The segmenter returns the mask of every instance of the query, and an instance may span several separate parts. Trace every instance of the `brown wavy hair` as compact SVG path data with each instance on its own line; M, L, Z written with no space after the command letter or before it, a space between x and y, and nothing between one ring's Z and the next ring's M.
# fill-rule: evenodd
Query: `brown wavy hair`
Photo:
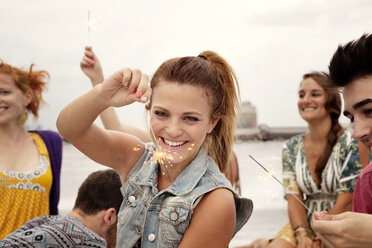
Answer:
M5 63L0 58L0 73L8 75L11 77L17 87L25 94L29 89L32 94L32 99L30 103L26 108L29 112L31 112L37 119L38 115L38 111L41 103L45 102L42 97L42 93L46 88L47 82L50 77L48 72L43 70L35 71L33 70L34 64L31 64L29 70L25 70L20 68L15 67Z
M198 56L191 56L175 58L165 61L157 70L151 80L151 88L155 88L160 81L175 82L181 84L188 84L206 89L207 96L212 110L210 115L211 121L219 117L220 119L210 134L206 138L204 145L207 154L212 157L224 174L228 170L230 156L232 149L236 124L236 120L240 107L240 92L236 77L230 65L220 56L216 52L210 51L204 51ZM148 109L151 105L151 100L148 107Z
M336 88L329 87L330 83L330 79L328 74L321 72L314 71L310 73L303 75L303 80L310 78L317 82L318 85L322 87L325 92L326 98L325 108L328 112L331 118L331 128L327 136L327 144L325 149L323 153L317 161L316 164L316 169L315 171L319 178L321 178L321 174L327 163L330 156L332 152L333 147L336 143L338 139L338 134L342 128L338 121L341 113L341 98L339 93Z

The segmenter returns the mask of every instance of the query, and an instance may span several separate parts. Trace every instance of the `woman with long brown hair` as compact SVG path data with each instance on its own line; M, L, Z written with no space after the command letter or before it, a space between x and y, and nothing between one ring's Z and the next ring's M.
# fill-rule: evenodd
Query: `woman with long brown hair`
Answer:
M288 207L289 222L276 236L271 242L263 240L257 240L248 247L303 247L309 248L322 246L320 236L313 232L310 225L313 211L326 210L333 214L352 210L352 199L357 177L362 167L360 161L358 141L352 138L352 130L341 126L338 121L341 111L341 100L339 92L335 89L329 87L329 78L327 74L319 72L312 72L304 75L298 93L298 110L301 116L308 124L309 132L295 136L286 141L282 151L283 173L283 180ZM301 199L307 208L300 204L296 198ZM369 160L368 153L366 159Z
M190 56L170 59L166 61L157 69L148 87L148 77L137 70L123 69L114 74L63 109L57 121L57 126L63 136L89 157L118 171L124 184L122 188L124 199L119 215L117 247L227 247L233 235L248 219L242 220L236 208L233 190L230 183L223 174L228 170L229 158L232 151L236 115L239 104L239 93L235 76L229 64L215 52L206 51L197 56ZM93 123L100 113L111 106L115 107L128 105L136 101L142 103L148 103L147 108L150 114L150 129L153 135L152 143L145 143L125 129L120 132L97 128Z

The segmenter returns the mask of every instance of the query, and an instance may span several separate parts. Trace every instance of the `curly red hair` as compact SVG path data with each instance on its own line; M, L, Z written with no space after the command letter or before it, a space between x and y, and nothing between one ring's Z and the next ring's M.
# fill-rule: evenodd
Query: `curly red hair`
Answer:
M33 71L34 64L31 64L29 70L25 70L20 68L15 67L5 63L0 58L0 73L8 75L11 77L17 87L24 93L30 90L32 94L32 100L26 108L29 111L36 117L38 117L38 111L41 103L45 103L42 97L42 93L46 88L47 82L50 78L48 71L41 70L37 71Z

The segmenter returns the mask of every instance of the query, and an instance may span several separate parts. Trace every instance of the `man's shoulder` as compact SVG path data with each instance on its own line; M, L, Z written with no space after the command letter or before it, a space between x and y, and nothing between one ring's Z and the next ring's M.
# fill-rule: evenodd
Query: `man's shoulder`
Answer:
M372 178L372 163L369 164L361 170L360 177L365 177Z
M82 245L86 243L95 244L95 247L105 247L106 243L104 240L95 233L90 230L77 218L70 216L58 216L45 216L36 218L28 222L23 226L7 236L4 240L0 241L0 247L14 247L14 244L18 244L27 247L46 247L43 245L47 244L51 247L74 247L77 245Z

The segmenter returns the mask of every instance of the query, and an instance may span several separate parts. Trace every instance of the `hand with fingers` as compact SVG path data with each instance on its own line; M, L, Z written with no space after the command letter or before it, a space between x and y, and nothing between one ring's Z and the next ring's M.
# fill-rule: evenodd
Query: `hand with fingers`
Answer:
M89 77L93 86L103 82L104 79L102 67L98 58L94 52L93 51L92 47L86 45L84 55L80 63L81 70L83 71L85 75Z
M147 75L142 73L140 70L132 70L128 68L124 68L116 72L105 80L99 87L99 94L102 99L110 106L119 107L123 106L128 105L136 101L138 102L145 103L150 99L151 95L151 89L148 84L149 79Z
M312 222L312 226L314 230L322 235L322 243L324 243L326 247L342 247L349 248L354 247L363 248L372 247L372 215L360 213L352 212L345 212L340 214L332 215L325 211L320 212L315 212Z

